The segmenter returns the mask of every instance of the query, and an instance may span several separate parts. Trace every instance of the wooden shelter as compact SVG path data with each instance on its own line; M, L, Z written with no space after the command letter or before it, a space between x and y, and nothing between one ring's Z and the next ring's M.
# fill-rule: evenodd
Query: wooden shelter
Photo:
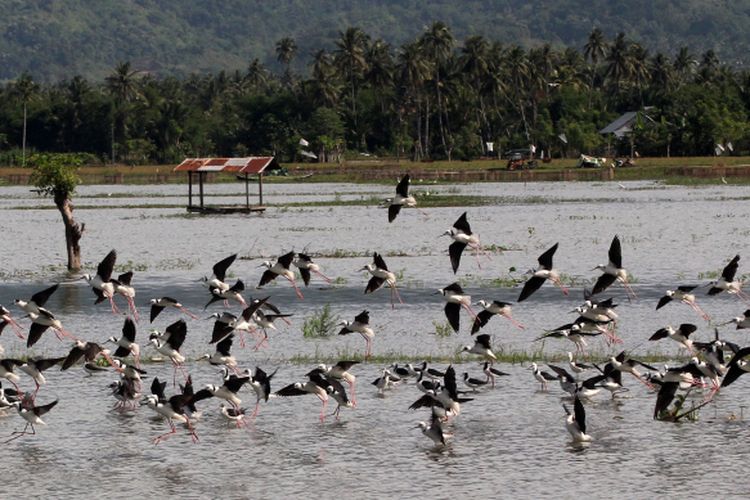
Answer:
M215 213L240 213L263 212L266 208L263 204L263 176L268 171L282 169L274 156L264 157L224 158L187 158L174 168L175 172L187 172L188 178L188 204L187 208L188 212ZM207 206L204 202L204 183L209 172L225 172L234 173L241 180L245 181L245 204L226 206ZM250 205L249 181L251 176L257 176L258 182L258 205ZM193 205L193 179L197 175L199 205Z

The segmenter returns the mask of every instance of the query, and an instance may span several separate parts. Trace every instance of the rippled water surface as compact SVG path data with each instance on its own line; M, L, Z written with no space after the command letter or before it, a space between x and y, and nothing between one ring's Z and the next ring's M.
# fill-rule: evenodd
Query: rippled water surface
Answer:
M474 299L516 300L520 288L504 286L535 265L538 254L559 241L555 264L573 285L567 298L548 284L513 312L527 328L521 332L499 317L486 326L496 351L563 353L572 347L567 341L532 342L544 331L575 319L569 311L582 301L582 288L598 275L590 269L605 261L613 234L622 238L623 263L633 275L638 299L630 302L617 284L609 292L620 304L618 332L635 354L684 355L672 341L647 342L653 331L669 323L693 322L700 326L696 338L710 340L714 331L687 307L676 303L654 311L659 295L678 284L707 284L736 253L750 260L747 188L730 186L678 187L647 183L590 183L415 185L420 193L493 197L498 204L466 208L471 225L484 244L506 248L478 261L467 251L456 277L450 270L446 238L439 237L465 209L454 207L403 211L392 225L376 206L318 206L283 208L283 203L367 200L391 196L392 186L335 184L269 185L264 193L271 208L263 215L187 216L184 209L186 186L83 186L76 199L76 217L87 225L82 244L88 271L113 247L118 250L118 272L134 268L137 302L145 315L149 297L174 296L203 317L222 308L220 303L202 311L209 294L198 281L216 261L234 252L242 257L230 269L233 278L243 278L253 296L271 295L276 304L295 315L271 335L269 347L258 352L233 346L242 368L278 369L273 389L304 378L316 358L345 357L364 348L359 336L303 339L301 323L326 304L343 320L368 308L376 332L375 355L449 357L470 341L464 314L461 333L445 337L434 334L444 320L441 297L432 293L458 278ZM311 396L271 400L247 429L235 429L223 420L214 401L207 402L197 428L201 441L194 445L183 431L156 447L150 439L169 429L146 408L123 414L112 412L107 386L114 374L89 377L78 367L65 372L50 369L38 403L60 399L37 434L3 445L7 466L2 496L165 495L176 497L309 497L315 495L355 497L552 496L632 497L702 495L747 496L747 487L726 473L747 460L748 427L743 414L750 382L741 379L701 411L698 423L670 424L651 420L655 396L631 377L624 380L630 391L616 402L603 395L587 405L588 427L595 440L583 450L572 447L564 425L562 391L554 384L541 393L526 364L500 364L509 374L495 388L474 395L450 428L455 437L440 451L413 426L429 414L406 409L420 395L410 382L379 396L370 384L383 365L365 362L352 370L358 378L358 406L321 425L317 420L319 401ZM56 281L64 283L47 305L76 337L101 342L120 331L123 322L104 304L93 306L94 295L84 282L64 274L65 251L60 214L26 188L1 187L0 204L3 222L0 303L9 306ZM261 262L291 249L307 249L337 283L331 287L316 279L299 301L286 281L256 291ZM391 270L399 273L404 304L391 309L387 289L365 296L366 276L359 271L374 250L383 254ZM702 288L698 299L717 324L741 314L747 307L734 296L706 297ZM209 350L210 321L191 321L183 351L192 360ZM234 202L243 195L240 185L208 185L212 203ZM32 354L63 356L70 346L47 333ZM214 367L193 361L187 364L197 386L220 380ZM8 357L27 354L22 342L7 328L0 339ZM179 316L167 310L150 326L142 319L137 334L142 342L151 326L162 329ZM0 418L0 437L23 428L23 420L13 413ZM145 366L151 376L172 380L172 367L155 362ZM477 362L465 356L455 371L481 376ZM724 337L745 346L745 333L728 326L721 329ZM589 349L599 354L617 351L597 341ZM251 408L254 396L248 388L240 394ZM26 377L21 387L34 388Z

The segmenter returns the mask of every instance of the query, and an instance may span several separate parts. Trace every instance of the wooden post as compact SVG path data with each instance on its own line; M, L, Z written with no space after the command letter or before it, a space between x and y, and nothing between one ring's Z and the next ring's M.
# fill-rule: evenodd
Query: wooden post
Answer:
M205 172L199 172L199 190L200 204L200 208L203 209L204 207L204 193L203 184L204 180Z
M249 180L248 175L249 174L245 173L245 178L246 198L246 207L249 211L250 208L249 197Z
M263 183L262 181L263 177L263 173L259 172L258 176L259 182L259 203L262 207L263 203Z
M188 171L189 189L189 200L188 209L193 206L192 205L192 189L193 188L192 181L193 173L192 171Z

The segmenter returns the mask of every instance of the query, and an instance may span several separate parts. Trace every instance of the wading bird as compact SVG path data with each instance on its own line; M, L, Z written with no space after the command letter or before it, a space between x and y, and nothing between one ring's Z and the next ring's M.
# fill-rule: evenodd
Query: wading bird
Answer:
M532 276L526 281L517 301L522 302L539 289L546 280L550 280L554 284L559 287L564 295L568 295L568 289L562 284L559 271L553 268L553 257L558 247L558 242L551 247L538 257L539 268L531 272Z
M263 274L257 288L260 288L274 280L279 276L281 276L288 280L293 287L298 298L302 299L304 298L296 283L294 272L289 269L294 259L295 251L291 251L278 258L276 263L269 261L265 261L258 267L266 267L267 269Z
M436 293L441 294L446 302L444 310L448 322L455 332L458 332L460 324L460 311L462 307L476 320L478 315L471 309L471 296L464 293L462 288L456 281L447 287L438 289Z
M399 303L404 304L396 287L396 277L395 273L389 271L383 257L376 252L373 255L373 262L364 266L358 271L368 271L372 276L368 282L364 293L367 294L373 292L386 284L391 288L391 302L392 308L395 308L395 302L394 297L398 299Z
M484 309L477 314L477 315L472 326L471 335L475 334L480 329L486 325L493 316L498 315L507 318L515 326L520 329L525 329L525 326L517 321L512 316L512 306L510 303L494 300L491 303L482 299L476 303Z
M592 291L592 296L602 292L616 281L620 281L623 285L627 293L629 298L637 298L629 283L627 270L622 267L622 253L620 239L616 234L611 243L608 255L610 260L606 265L600 264L595 267L594 270L600 270L604 273L598 279L595 284Z
M292 262L299 270L303 281L306 287L308 286L311 278L311 273L318 275L328 283L331 284L331 279L326 276L321 272L318 264L314 262L309 255L301 253L297 253L297 258Z
M661 308L673 300L676 300L689 306L705 320L710 322L710 316L702 310L698 304L697 304L695 295L690 292L696 288L696 286L680 286L675 290L667 290L657 303L656 310Z
M456 221L451 229L445 231L441 236L446 235L451 237L454 241L449 247L449 254L452 268L455 275L460 264L460 260L464 250L468 245L475 253L478 266L481 268L479 260L479 253L483 253L480 243L478 235L473 234L467 219L467 214L465 211Z
M97 304L105 300L109 300L111 307L113 313L119 314L119 310L114 302L115 286L111 279L112 274L117 256L116 252L113 248L97 266L97 273L94 277L89 274L84 274L81 278L88 282L97 298L94 304Z

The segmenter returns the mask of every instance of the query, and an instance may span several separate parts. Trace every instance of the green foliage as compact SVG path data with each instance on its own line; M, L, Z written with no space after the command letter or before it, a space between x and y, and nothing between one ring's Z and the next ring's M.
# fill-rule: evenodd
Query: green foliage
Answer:
M77 168L83 164L84 159L81 155L73 154L53 153L49 154L33 154L28 161L33 170L30 181L43 195L52 196L57 200L68 198L73 194L80 180L76 173Z
M331 311L330 304L325 304L322 309L316 312L311 316L306 318L302 326L303 337L308 338L324 338L333 335L340 320L339 315L334 315Z
M435 334L439 337L449 337L454 333L452 328L447 321L442 322L438 322L433 320L433 325L435 329Z

